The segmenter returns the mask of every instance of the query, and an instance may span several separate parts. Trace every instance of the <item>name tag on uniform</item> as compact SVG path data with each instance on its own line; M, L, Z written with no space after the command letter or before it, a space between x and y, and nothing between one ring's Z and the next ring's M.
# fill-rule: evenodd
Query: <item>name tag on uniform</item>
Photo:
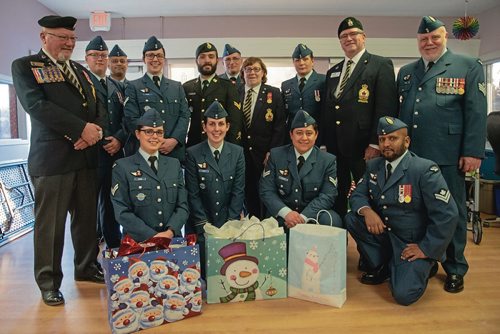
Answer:
M340 77L341 73L342 72L332 72L330 76L330 78L333 78Z
M134 181L146 181L147 178L145 177L134 177Z
M279 179L284 181L288 182L288 178L282 177L283 176L278 176Z
M207 169L198 169L198 172L201 173L209 173L209 170Z

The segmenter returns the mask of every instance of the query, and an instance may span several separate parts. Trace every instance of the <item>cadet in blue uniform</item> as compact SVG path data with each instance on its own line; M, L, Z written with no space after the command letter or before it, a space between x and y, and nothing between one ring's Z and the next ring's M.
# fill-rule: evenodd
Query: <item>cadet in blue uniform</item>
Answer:
M106 78L106 71L108 63L108 48L101 36L97 36L87 45L85 58L90 70L92 74L91 78L96 90L97 96L101 101L106 109L108 117L108 122L104 129L104 137L99 146L98 165L98 212L97 219L98 237L104 237L107 247L112 248L120 247L121 233L119 224L115 220L110 196L111 182L111 172L112 166L115 160L123 157L123 153L122 148L126 141L128 136L122 124L123 116L123 108L124 98L123 85L110 78Z
M188 218L188 208L187 197L182 170L179 160L159 154L159 150L162 144L164 121L160 113L150 107L136 122L137 126L135 134L140 144L138 152L129 157L117 160L113 169L113 177L111 193L116 219L124 227L124 233L129 234L136 242L141 242L153 237L166 237L181 236L181 230Z
M376 132L378 119L382 116L397 116L397 95L393 65L390 59L369 53L365 48L366 37L361 22L353 17L348 17L341 22L338 29L338 36L340 44L345 54L345 59L331 68L326 75L326 88L321 120L320 137L321 144L326 146L328 152L334 154L337 158L338 168L337 172L339 182L338 186L339 194L336 204L336 211L343 217L347 211L347 196L352 182L357 180L364 174L366 161L379 155Z
M129 82L126 78L126 74L128 67L128 58L126 53L120 48L118 44L115 45L109 53L109 62L108 64L110 72L110 77L116 81L123 83L125 88Z
M243 117L241 111L241 105L236 87L228 80L219 78L215 73L217 68L218 58L217 50L213 44L206 42L197 47L195 54L199 77L188 81L183 84L184 89L191 109L191 120L187 142L187 146L192 146L206 139L206 135L203 130L203 115L206 109L211 105L213 101L218 101L222 105L229 115L228 119L231 125L226 138L227 141L237 144L241 144L243 121Z
M219 76L221 78L230 80L236 87L239 95L241 95L244 91L244 83L240 74L242 62L241 52L233 46L229 44L225 44L223 55L223 64L226 72Z
M287 120L288 130L297 111L301 109L308 111L313 118L318 122L320 121L321 102L323 97L325 85L325 74L319 74L313 69L314 63L313 51L304 44L298 44L293 52L292 57L297 74L296 76L283 82L281 88Z
M230 143L224 140L230 126L226 119L228 115L219 102L214 101L204 114L204 121L203 128L208 138L203 142L188 148L185 169L186 186L188 190L188 196L190 215L186 229L186 234L196 233L200 249L201 262L204 269L205 264L204 239L204 231L203 227L207 222L217 227L221 227L229 220L239 220L243 209L245 181L245 163L243 150L241 146Z
M185 157L185 149L186 135L189 123L190 112L182 85L176 81L168 79L163 75L163 70L165 62L165 50L161 42L155 36L151 36L146 42L143 49L143 60L147 67L147 73L141 78L130 82L126 88L126 101L125 108L126 126L128 131L133 132L136 127L136 121L144 112L146 106L156 109L161 115L164 122L164 132L165 136L159 151L161 154L176 158L182 162Z
M106 125L106 113L102 104L96 97L90 74L84 67L70 59L76 40L74 29L76 18L51 15L41 18L38 22L42 28L40 34L42 49L36 54L17 59L12 64L12 75L15 88L22 106L30 116L32 126L28 164L29 175L34 186L35 204L34 245L34 269L36 282L41 291L43 301L50 306L64 304L64 298L59 289L63 278L61 263L64 245L65 231L65 224L68 212L71 213L71 233L74 250L74 279L104 283L103 275L95 265L97 253L96 218L97 187L96 183L97 151L96 143L102 138L102 130Z
M260 182L260 196L269 213L278 219L280 226L284 226L286 232L298 224L306 223L308 218L316 218L319 210L328 210L333 220L333 226L342 227L342 222L339 216L333 209L337 193L336 158L331 154L322 151L314 145L318 135L318 127L315 119L303 110L299 110L296 115L291 125L290 135L292 143L287 145L272 149L267 165L263 172ZM319 216L319 224L330 225L330 219L325 213Z
M464 290L463 277L469 268L464 255L467 237L466 220L465 173L478 169L484 155L486 128L486 88L482 66L479 60L466 56L454 54L446 48L447 32L442 22L427 15L422 20L417 35L418 45L422 58L400 69L397 80L400 104L400 118L409 125L409 134L411 138L411 150L421 157L435 161L439 166L457 204L460 216L454 236L447 250L447 259L443 264L447 277L444 287L446 291L455 293Z
M438 268L436 262L444 259L445 251L457 223L458 213L456 205L437 164L429 160L421 158L408 150L410 143L406 124L398 119L390 117L381 117L378 124L379 146L383 156L368 161L366 171L350 198L351 210L345 218L347 228L357 243L358 250L363 256L369 269L361 278L362 284L380 284L390 277L390 287L394 298L399 304L408 305L417 301L425 291L429 277L434 276Z

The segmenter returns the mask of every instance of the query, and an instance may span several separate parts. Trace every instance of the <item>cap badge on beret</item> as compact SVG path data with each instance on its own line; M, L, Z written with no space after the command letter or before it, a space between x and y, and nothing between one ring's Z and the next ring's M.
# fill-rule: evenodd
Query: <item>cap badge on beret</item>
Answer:
M392 125L393 123L394 125L394 122L391 118L387 117L385 117L387 123Z
M348 19L347 22L348 26L352 27L353 25L353 21L350 19Z
M210 48L211 50L212 46L211 44L207 42L206 45L209 50Z

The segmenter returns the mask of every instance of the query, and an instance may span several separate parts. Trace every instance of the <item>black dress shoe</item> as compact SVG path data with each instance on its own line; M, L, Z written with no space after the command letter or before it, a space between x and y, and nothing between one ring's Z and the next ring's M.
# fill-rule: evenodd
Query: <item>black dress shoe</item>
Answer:
M96 270L95 272L91 274L81 275L75 275L74 279L76 280L74 281L86 281L91 282L104 284L104 276L102 272Z
M376 270L363 273L360 280L362 284L373 285L377 285L382 283L387 280L390 276L390 274L387 265L382 265Z
M444 286L444 290L451 293L456 293L460 292L464 289L464 285L463 276L458 274L449 274L446 279L445 282Z
M435 276L437 273L439 267L437 262L435 260L434 264L431 269L429 275L429 279Z
M58 290L52 290L48 291L42 291L42 298L45 304L50 306L54 306L64 304L65 301L62 293Z

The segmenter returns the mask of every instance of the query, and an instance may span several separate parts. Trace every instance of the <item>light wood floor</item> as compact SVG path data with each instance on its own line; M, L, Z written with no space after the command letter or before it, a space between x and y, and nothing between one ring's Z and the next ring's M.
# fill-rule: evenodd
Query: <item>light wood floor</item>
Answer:
M426 294L414 305L405 307L394 304L386 283L378 286L367 286L359 283L356 267L358 257L354 243L351 238L348 248L347 300L343 308L337 309L291 298L272 301L264 301L222 305L218 304L204 305L203 315L141 332L145 334L153 333L367 333L500 333L500 228L484 228L483 242L479 246L472 243L472 236L469 232L469 243L465 253L471 266L465 282L465 290L458 294L447 294L442 287L445 276L441 267L436 277L430 280ZM49 307L42 302L33 275L32 233L0 248L0 333L108 333L106 292L103 285L73 281L72 246L69 236L67 239L64 257L65 278L61 287L67 302L63 307Z

